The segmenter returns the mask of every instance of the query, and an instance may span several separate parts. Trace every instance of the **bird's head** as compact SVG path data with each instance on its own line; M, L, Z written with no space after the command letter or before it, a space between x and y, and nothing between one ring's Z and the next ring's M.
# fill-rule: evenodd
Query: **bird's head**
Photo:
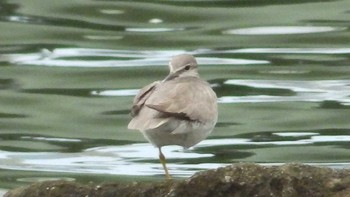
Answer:
M179 77L199 77L197 66L197 62L193 55L183 54L182 55L178 55L173 57L169 63L169 67L170 71L169 75L163 80L165 81L170 80Z

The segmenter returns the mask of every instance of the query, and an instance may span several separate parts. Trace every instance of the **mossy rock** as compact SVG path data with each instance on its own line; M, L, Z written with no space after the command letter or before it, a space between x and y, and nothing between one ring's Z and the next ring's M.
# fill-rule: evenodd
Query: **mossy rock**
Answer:
M24 187L15 189L8 192L4 197L86 197L110 197L114 196L143 197L162 197L166 196L173 197L222 197L226 196L239 197L263 196L294 197L300 196L321 197L350 197L350 169L344 169L335 170L329 168L298 164L287 164L280 166L265 166L247 163L235 164L212 170L202 171L185 180L173 180L158 182L109 183L93 184L84 185L79 183L67 181L52 181L40 182Z

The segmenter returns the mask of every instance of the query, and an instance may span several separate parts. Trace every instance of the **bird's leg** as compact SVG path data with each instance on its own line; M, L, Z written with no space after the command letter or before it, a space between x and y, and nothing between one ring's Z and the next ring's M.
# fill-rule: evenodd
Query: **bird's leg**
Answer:
M159 158L162 165L164 169L165 173L166 180L167 179L171 179L171 177L166 166L166 161L165 157L162 152L161 149L161 147L159 147Z

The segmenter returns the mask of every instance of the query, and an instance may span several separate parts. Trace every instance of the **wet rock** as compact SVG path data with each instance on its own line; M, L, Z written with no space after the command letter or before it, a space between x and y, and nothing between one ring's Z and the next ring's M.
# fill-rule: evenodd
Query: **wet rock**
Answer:
M75 182L63 181L50 181L35 183L29 186L11 190L4 197L43 197L47 196L54 197L64 196L75 197L104 197L121 196L150 197L164 196L175 197L189 197L213 196L218 197L225 196L242 197L263 196L290 197L299 196L322 197L350 197L350 170L337 170L326 168L297 164L288 164L280 166L274 166L268 167L255 164L235 164L213 170L209 170L197 173L191 177L185 180L172 180L168 181L151 183L147 182L121 183L108 183L83 185Z

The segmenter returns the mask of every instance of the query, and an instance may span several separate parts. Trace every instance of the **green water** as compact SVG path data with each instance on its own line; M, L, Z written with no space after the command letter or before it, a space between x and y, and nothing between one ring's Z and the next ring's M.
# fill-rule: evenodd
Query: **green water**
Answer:
M334 1L299 0L289 4L283 1L77 1L4 0L0 2L0 194L11 188L40 180L63 179L93 182L120 180L162 180L163 172L157 158L157 150L147 143L140 133L126 130L131 102L138 89L150 82L164 78L168 72L167 62L173 55L187 53L195 55L200 65L200 76L211 83L218 96L219 108L219 121L214 131L208 139L189 150L174 146L165 147L164 152L168 159L170 172L174 177L181 178L190 176L195 172L238 162L255 162L267 165L277 165L287 162L299 162L338 168L350 168L350 19L350 0Z

